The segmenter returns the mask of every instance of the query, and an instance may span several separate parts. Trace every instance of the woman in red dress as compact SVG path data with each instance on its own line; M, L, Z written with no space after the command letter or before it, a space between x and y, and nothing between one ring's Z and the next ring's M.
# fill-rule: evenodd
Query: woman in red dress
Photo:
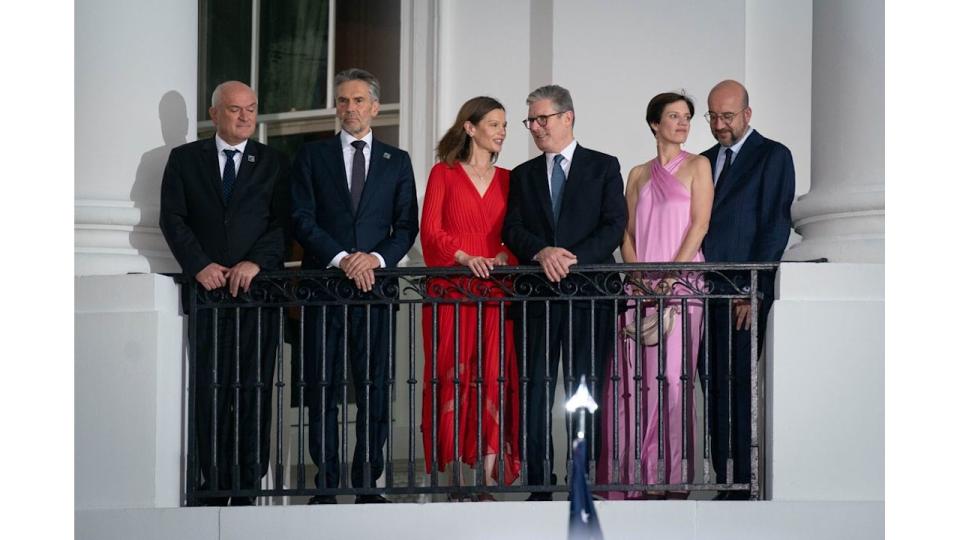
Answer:
M500 347L502 302L465 302L459 306L459 336L455 327L457 306L451 303L432 305L425 303L423 309L423 340L425 353L422 427L427 473L432 471L434 457L433 418L436 413L436 460L439 471L444 471L451 461L457 460L475 467L482 461L484 485L493 485L497 482L499 467L497 460L503 436L504 484L512 483L519 473L517 368L511 321L503 317L503 354ZM427 266L467 266L474 277L430 280L427 295L447 298L464 298L463 290L486 298L503 296L489 276L493 267L517 263L515 259L500 240L509 186L509 170L494 166L506 135L505 109L501 103L489 96L469 99L461 108L456 120L437 146L438 163L432 168L427 184L421 223L421 242ZM481 456L478 461L478 408L482 410L480 450ZM502 389L503 407L501 424L501 373L505 379ZM491 495L482 493L481 500L493 500ZM436 367L434 363L434 340L436 344ZM459 403L455 419L455 399Z

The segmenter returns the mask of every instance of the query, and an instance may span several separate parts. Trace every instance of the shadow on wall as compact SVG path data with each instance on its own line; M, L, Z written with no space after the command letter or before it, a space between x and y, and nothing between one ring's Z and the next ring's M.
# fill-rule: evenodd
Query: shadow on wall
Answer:
M159 211L162 175L169 155L172 149L186 143L189 124L185 99L180 92L172 90L163 94L157 106L163 145L149 150L142 155L130 193L130 199L140 212L140 227L135 227L130 236L130 244L150 261L151 272L175 272L179 270L159 230Z

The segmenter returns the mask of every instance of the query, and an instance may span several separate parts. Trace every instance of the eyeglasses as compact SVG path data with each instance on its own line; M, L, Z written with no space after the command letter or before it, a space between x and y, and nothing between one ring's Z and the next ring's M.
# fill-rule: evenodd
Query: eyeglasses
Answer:
M529 117L523 120L522 123L525 128L529 129L532 127L534 120L540 127L544 127L547 125L549 118L555 116L562 114L567 111L562 111L546 115L542 115L534 117Z
M721 119L725 124L729 124L740 114L746 110L746 107L735 113L727 112L718 114L713 112L709 112L704 114L704 118L709 122L707 123L713 124L717 119Z

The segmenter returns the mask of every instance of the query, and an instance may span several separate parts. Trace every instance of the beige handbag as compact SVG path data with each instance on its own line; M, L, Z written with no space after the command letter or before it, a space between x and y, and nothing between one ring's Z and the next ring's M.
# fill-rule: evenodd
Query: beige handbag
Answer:
M658 313L654 312L653 314L646 316L641 319L641 326L639 334L641 344L648 346L652 346L657 344L659 339L658 324ZM666 338L674 328L676 316L678 308L674 305L666 308L663 314L663 336ZM623 332L625 337L636 341L638 334L635 324L624 325Z

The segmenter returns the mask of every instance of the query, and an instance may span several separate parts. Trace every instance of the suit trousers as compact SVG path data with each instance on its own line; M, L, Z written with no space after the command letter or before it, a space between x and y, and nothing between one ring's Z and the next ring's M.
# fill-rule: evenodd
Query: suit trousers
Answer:
M709 379L705 389L708 397L706 420L711 439L710 444L711 460L719 483L749 483L751 474L750 466L751 446L751 331L746 329L736 330L735 310L729 310L730 300L723 299L710 301L706 329L708 339L702 340L698 369L701 382L705 380L707 374L705 370L709 366ZM758 317L758 354L762 347L766 320L771 304L768 300L760 301L760 313ZM727 473L728 459L732 459L732 480Z
M214 311L207 308L196 312L196 375L197 447L203 480L200 490L247 489L255 488L266 473L269 462L271 411L271 399L277 347L279 312L276 308L245 308L240 310L238 326L236 309L218 309L216 315L216 329L214 333Z
M566 377L564 388L568 399L579 385L580 377L584 375L594 400L601 404L602 382L607 373L609 356L614 338L614 309L605 309L597 301L592 319L589 302L575 301L571 310L567 301L546 302L550 309L541 316L517 316L514 327L514 333L521 379L528 378L526 407L521 410L521 424L526 430L526 459L528 471L528 485L556 485L557 479L553 471L554 455L551 420L559 367L562 357ZM587 459L596 459L594 451L599 448L599 416L587 412L585 432ZM575 436L580 415L573 415L567 425L569 442Z
M308 393L309 411L309 449L312 460L321 470L314 479L318 488L337 488L340 482L339 456L340 436L338 420L340 407L344 407L344 422L347 400L347 366L352 379L357 408L356 427L356 441L350 474L353 487L373 487L384 469L384 449L390 426L388 412L390 363L394 357L390 336L395 330L394 306L340 306L308 307L305 311L305 362L314 364L314 373Z

